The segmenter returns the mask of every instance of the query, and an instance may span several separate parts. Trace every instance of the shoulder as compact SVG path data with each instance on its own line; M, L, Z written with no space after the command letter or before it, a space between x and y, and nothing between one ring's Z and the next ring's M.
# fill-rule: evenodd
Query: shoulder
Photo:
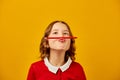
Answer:
M77 62L75 62L73 61L71 65L71 68L72 72L76 73L80 79L81 80L86 80L86 78L84 70L81 64Z
M82 65L80 63L73 61L72 60L72 64L70 64L74 67L78 68L82 68Z
M38 69L36 70L44 68L44 60L40 60L40 61L33 62L31 65L31 68L35 70Z
M70 67L72 67L70 68L78 72L84 72L82 65L80 63L73 61L72 62Z
M43 69L45 69L44 65L44 61L42 60L38 61L37 61L31 64L28 75L27 80L35 80L35 78L37 78L39 74L40 74L40 76L43 71Z
M35 62L34 62L30 65L34 66L38 66L44 63L44 60L40 60Z

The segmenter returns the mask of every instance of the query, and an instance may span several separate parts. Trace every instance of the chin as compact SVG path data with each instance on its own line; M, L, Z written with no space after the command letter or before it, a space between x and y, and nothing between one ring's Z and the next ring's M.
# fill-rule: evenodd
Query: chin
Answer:
M60 48L55 50L62 51L68 51L66 49Z

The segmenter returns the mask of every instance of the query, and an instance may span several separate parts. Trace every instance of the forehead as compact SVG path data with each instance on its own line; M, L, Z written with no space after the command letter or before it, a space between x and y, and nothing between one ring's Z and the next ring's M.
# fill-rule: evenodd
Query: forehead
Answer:
M52 28L52 32L54 30L64 30L62 31L67 30L68 32L68 28L67 25L64 24L59 22L60 23L55 23Z

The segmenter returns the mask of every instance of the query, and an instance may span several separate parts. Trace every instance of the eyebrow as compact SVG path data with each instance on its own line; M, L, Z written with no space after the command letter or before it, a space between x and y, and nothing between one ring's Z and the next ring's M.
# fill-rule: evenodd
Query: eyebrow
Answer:
M68 31L69 33L69 30L65 30L63 31Z
M51 31L58 31L58 29L54 29ZM69 33L69 30L62 30L64 31L68 31Z

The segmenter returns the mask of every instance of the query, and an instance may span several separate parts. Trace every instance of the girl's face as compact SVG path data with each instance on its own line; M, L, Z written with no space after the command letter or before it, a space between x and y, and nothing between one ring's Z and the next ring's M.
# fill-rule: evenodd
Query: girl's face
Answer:
M48 42L50 49L58 50L62 50L67 51L69 49L71 41L70 39L66 39L62 38L63 39L48 39ZM69 37L70 35L69 31L66 25L62 23L55 23L52 28L50 33L48 37Z

